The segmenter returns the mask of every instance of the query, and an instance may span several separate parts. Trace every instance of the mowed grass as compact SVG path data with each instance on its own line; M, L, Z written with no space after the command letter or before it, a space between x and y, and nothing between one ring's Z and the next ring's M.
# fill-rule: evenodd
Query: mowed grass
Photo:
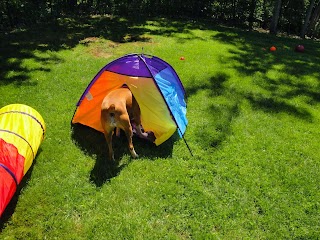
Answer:
M46 136L39 150L33 166L25 177L16 196L12 200L1 221L0 239L245 239L318 239L320 235L319 193L320 171L319 134L320 112L320 42L276 37L261 33L241 31L236 29L214 26L207 23L190 21L175 21L163 19L134 22L125 19L96 17L80 21L62 20L54 25L35 29L19 30L1 35L0 107L13 103L23 103L35 108L44 118L47 128ZM188 116L189 123L185 136L194 156L190 154L183 140L175 135L159 147L138 139L134 139L135 147L140 156L139 160L131 160L124 137L114 141L117 163L112 165L105 162L107 151L102 134L87 128L70 124L78 100L88 84L99 70L110 61L130 52L141 52L158 56L171 64L178 73L187 92ZM307 50L303 53L293 52L294 47L302 42ZM278 48L276 52L267 51L272 44Z

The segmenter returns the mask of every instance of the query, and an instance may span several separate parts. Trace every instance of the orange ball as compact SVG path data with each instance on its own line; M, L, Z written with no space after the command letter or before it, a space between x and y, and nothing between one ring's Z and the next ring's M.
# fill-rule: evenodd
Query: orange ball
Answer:
M276 47L275 46L271 46L273 47L270 47L270 51L273 51L271 52L276 51Z

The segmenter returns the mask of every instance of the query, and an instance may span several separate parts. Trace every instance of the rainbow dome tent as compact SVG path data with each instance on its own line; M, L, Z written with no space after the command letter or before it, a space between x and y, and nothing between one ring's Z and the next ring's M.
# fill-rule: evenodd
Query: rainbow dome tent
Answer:
M177 129L181 138L185 132L188 122L186 116L185 90L176 72L169 64L158 57L140 54L129 54L115 60L103 67L93 79L85 90L77 104L77 107L71 123L79 123L88 126L101 132L103 131L100 121L100 113L102 100L109 92L120 87L125 84L129 87L140 107L141 111L141 120L144 130L153 132L155 136L154 144L159 145L171 137Z
M0 109L0 217L10 201L23 177L30 168L37 153L39 147L43 139L45 131L45 124L43 119L37 111L28 106L20 104L11 104Z

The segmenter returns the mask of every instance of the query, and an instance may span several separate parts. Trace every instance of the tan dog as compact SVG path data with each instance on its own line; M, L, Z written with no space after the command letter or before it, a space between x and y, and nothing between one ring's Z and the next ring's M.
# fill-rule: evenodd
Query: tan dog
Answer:
M114 154L112 146L112 137L115 127L118 136L121 128L125 132L128 142L129 149L131 154L134 159L138 157L133 145L132 138L133 133L132 128L130 121L132 118L136 125L137 135L144 137L148 137L148 133L143 133L141 127L140 108L134 97L131 92L127 87L123 87L118 89L111 91L104 99L102 103L101 110L101 121L108 147L109 153L109 159L114 161Z

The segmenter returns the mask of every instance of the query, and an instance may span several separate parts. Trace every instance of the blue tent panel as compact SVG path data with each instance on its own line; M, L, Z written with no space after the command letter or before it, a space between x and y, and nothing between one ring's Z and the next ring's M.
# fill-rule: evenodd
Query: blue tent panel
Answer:
M185 133L188 122L186 115L186 104L184 100L184 91L181 87L180 81L178 81L170 68L166 68L160 72L156 76L155 74L154 78L168 106L174 118L178 128L180 129L179 134L181 137Z

